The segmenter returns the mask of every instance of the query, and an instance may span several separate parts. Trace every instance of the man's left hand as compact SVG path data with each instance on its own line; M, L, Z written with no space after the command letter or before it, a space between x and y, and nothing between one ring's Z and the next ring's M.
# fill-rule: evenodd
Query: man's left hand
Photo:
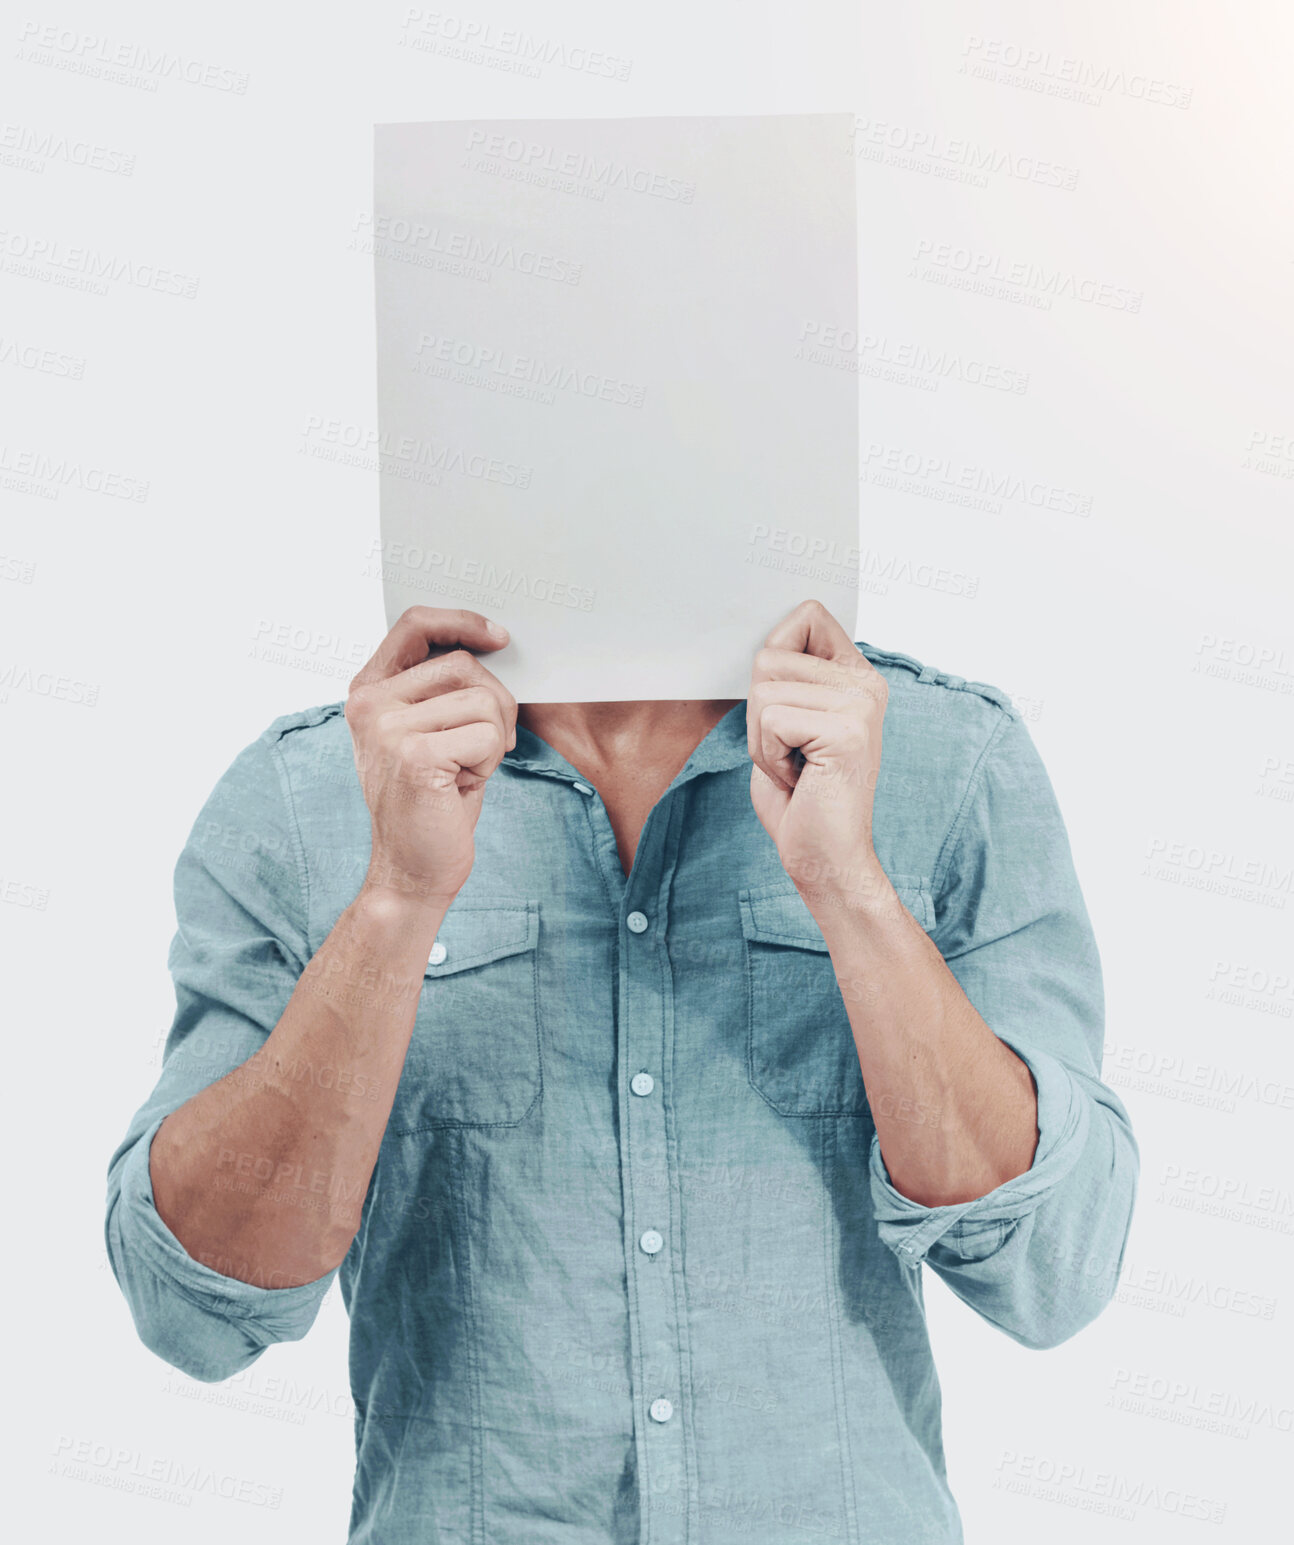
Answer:
M784 868L809 903L847 893L856 905L881 896L888 886L872 846L873 801L880 769L883 718L888 698L888 684L820 601L805 600L771 630L756 657L747 702L748 747L752 759L751 796L756 813L775 844Z

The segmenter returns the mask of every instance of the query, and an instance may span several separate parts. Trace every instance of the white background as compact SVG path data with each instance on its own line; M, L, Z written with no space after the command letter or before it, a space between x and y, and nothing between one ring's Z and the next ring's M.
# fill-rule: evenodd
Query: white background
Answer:
M279 713L335 699L383 632L380 584L364 575L378 531L376 472L329 458L337 437L375 425L371 258L348 245L370 194L372 122L448 117L851 111L858 115L862 266L862 496L860 638L1007 688L1027 716L1064 808L1106 969L1108 1079L1129 1104L1142 1152L1141 1195L1118 1301L1080 1337L1046 1354L1018 1348L926 1277L952 1482L971 1542L1009 1540L1266 1541L1288 1512L1279 1478L1290 1453L1292 1015L1294 632L1289 613L1294 472L1294 221L1289 196L1294 13L1279 0L1230 8L1172 0L857 7L843 3L482 4L436 13L402 7L60 4L8 13L0 79L1 385L0 728L6 789L0 881L8 1060L6 1402L19 1475L5 1512L41 1517L41 1536L209 1541L343 1538L353 1458L343 1313L335 1290L306 1343L276 1348L227 1385L194 1385L139 1346L102 1250L106 1160L152 1083L170 1015L171 868L201 802L233 755ZM458 58L450 35L470 21L630 62L627 80L554 63L518 74L505 54ZM160 1458L282 1491L276 1511L198 1493L165 1503L117 1488ZM95 289L68 284L77 247L198 280L189 298L119 278ZM146 66L103 74L115 52L178 56L198 83ZM1096 1511L1114 1494L1134 1520L1115 1526Z

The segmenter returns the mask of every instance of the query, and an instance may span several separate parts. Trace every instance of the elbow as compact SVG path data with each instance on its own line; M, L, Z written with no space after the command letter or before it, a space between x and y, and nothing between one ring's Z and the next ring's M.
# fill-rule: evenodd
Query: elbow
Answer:
M1022 1345L1034 1350L1051 1350L1067 1342L1096 1321L1115 1298L1130 1232L1135 1199L1135 1181L1130 1188L1122 1227L1088 1252L1077 1252L1073 1258L1058 1266L1042 1285L1024 1328L1008 1332Z
M994 1237L983 1225L984 1242L972 1257L964 1224L949 1232L951 1255L946 1258L939 1243L931 1250L930 1262L964 1299L1020 1346L1037 1351L1053 1350L1073 1338L1095 1321L1115 1298L1135 1211L1140 1155L1126 1119L1111 1111L1109 1120L1093 1124L1081 1161L1036 1208Z
M221 1383L247 1368L264 1352L267 1342L250 1335L248 1327L195 1304L166 1279L146 1273L122 1285L137 1336L144 1346L170 1367L201 1383Z
M111 1196L105 1224L105 1239L109 1263L131 1316L138 1339L150 1351L176 1370L204 1384L221 1382L244 1370L264 1351L266 1342L253 1338L240 1324L194 1302L167 1276L150 1265L143 1252L122 1237L119 1226L119 1197Z
M223 1382L245 1369L261 1355L265 1347L252 1342L234 1326L225 1322L220 1336L212 1336L206 1327L189 1324L164 1313L149 1317L136 1317L136 1330L143 1345L171 1367L198 1382L213 1384Z
M1101 1299L1078 1306L1070 1304L1049 1315L1040 1315L1029 1320L1028 1324L1015 1327L1005 1327L1013 1340L1029 1350L1046 1351L1055 1349L1072 1339L1096 1320L1106 1306L1108 1299Z

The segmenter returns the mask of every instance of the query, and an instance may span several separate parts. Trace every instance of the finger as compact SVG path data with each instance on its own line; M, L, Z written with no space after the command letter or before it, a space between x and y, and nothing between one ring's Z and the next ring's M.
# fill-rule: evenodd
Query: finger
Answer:
M427 737L412 737L403 743L409 750L409 762L403 766L403 776L415 786L419 785L435 793L441 789L457 788L461 794L483 784L503 759L503 744L497 724L487 718L479 718L476 722L431 732ZM428 763L420 760L420 749L425 744L432 753Z
M502 637L490 632L490 621L482 614L464 609L411 606L399 617L370 659L350 683L350 690L389 678L427 659L433 649L458 647L491 651L504 647L510 640L506 628Z
M826 711L841 707L841 694L833 688L814 682L771 679L755 683L750 689L747 702L747 731L748 751L752 759L759 763L763 754L760 726L761 718L769 706L779 704Z
M493 695L477 688L390 710L381 740L373 743L388 748L375 754L395 757L405 775L425 769L425 776L435 786L453 784L464 769L484 781L496 770L507 747L507 733L499 706Z
M779 703L769 704L759 717L757 731L758 755L753 759L769 777L784 787L793 789L798 782L803 761L794 754L800 749L828 736L833 726L834 715L822 710Z
M824 604L814 598L800 603L770 631L765 640L766 647L803 652L824 659L845 659L858 653L855 643Z
M412 704L451 694L457 690L473 687L484 687L497 698L510 750L514 746L518 704L514 695L488 668L465 650L456 650L429 660L424 660L395 675L352 691L352 696L370 696L379 704L394 701Z
M751 689L766 681L795 681L817 683L851 697L884 698L888 692L883 675L851 644L853 657L826 659L805 653L765 646L756 653L752 670Z
M496 695L504 709L515 717L517 700L503 682L487 667L466 650L455 650L434 658L422 661L375 685L376 695L412 703L467 687L478 686L486 687Z
M494 724L503 742L508 739L509 729L505 712L496 694L483 685L473 685L396 709L393 726L414 733L431 733L448 730L479 722Z
M483 784L497 767L502 757L502 746L497 727L489 721L478 721L439 732L440 750L460 771L453 781L461 783L461 775L466 775L473 787L477 781Z
M401 710L401 722L410 732L443 735L443 745L452 748L460 744L448 734L457 729L485 725L493 731L484 754L479 750L477 740L469 737L464 740L465 748L474 754L471 763L458 763L482 778L488 778L498 766L503 756L515 743L515 737L503 707L496 695L484 686L473 686L439 696L426 699Z

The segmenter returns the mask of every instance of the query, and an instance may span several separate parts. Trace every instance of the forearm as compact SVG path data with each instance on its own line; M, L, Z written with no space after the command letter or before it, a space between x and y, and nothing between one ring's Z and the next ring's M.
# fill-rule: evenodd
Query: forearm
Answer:
M308 963L277 1025L255 1055L167 1116L151 1145L150 1174L157 1213L192 1257L224 1275L268 1287L287 1288L314 1281L341 1263L356 1232L412 1032L429 952L446 910L365 886Z
M861 884L802 892L825 937L848 1014L881 1150L895 1188L913 1200L930 1208L973 1200L1029 1169L1038 1139L1036 1096L1028 1066L993 1033L972 1005L927 933L905 908L881 871L868 868Z

